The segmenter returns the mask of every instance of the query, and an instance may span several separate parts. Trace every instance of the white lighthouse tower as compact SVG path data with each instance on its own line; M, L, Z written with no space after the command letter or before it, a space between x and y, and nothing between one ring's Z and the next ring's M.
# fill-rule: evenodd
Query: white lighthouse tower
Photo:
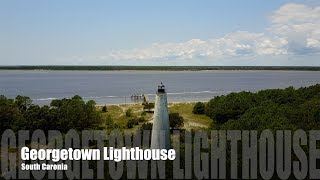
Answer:
M170 149L170 141L169 118L168 114L167 95L165 90L165 86L164 86L161 81L161 86L158 86L158 90L156 94L155 103L155 107L153 121L152 135L151 142L151 149Z

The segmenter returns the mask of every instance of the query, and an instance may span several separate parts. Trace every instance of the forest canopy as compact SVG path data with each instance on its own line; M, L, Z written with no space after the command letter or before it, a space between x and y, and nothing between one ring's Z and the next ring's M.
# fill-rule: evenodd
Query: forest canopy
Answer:
M256 93L248 92L231 93L227 95L219 96L212 99L207 103L205 110L206 115L210 117L213 121L213 125L212 128L219 129L252 130L261 130L265 129L278 130L294 130L301 129L305 130L318 129L320 128L320 84L319 84L308 87L303 87L296 89L289 87L285 89L276 89L262 90Z
M28 130L33 131L37 129L40 129L46 132L49 130L58 130L64 133L71 129L81 130L88 129L98 129L101 124L102 120L101 113L95 109L95 102L91 100L85 103L80 96L76 95L70 99L53 100L49 106L42 106L34 105L29 97L23 96L18 96L14 99L9 99L4 96L0 96L0 124L1 132L7 129L12 129L16 132L19 130Z

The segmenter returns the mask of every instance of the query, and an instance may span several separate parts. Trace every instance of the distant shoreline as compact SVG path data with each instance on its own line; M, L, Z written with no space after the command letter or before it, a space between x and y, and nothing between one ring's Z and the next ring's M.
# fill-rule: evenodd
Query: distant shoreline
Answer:
M303 71L320 71L320 66L0 66L0 70L21 70L44 71L61 71L65 70L76 71L199 71L222 70L274 70Z

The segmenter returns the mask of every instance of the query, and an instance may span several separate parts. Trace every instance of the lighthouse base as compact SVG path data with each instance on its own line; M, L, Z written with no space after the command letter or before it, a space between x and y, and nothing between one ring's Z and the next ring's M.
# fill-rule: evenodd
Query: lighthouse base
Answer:
M152 133L151 144L150 148L153 149L170 149L170 133L169 126L170 128L169 121L167 99L166 93L157 93L156 96L155 103L155 107Z

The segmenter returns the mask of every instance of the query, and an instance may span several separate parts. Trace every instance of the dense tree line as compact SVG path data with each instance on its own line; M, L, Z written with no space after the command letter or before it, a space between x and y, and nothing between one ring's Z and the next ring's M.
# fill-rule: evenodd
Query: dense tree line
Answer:
M289 87L285 89L277 89L263 90L255 93L249 92L242 92L219 96L214 98L209 101L205 108L205 114L213 119L214 124L213 128L246 130L279 129L289 129L293 130L300 129L308 130L313 129L319 129L320 125L320 84L308 87L303 87L296 89Z
M7 129L13 129L14 131L23 130L32 130L40 129L45 131L50 130L59 130L62 132L66 132L71 129L83 130L84 129L97 129L100 127L103 120L100 112L96 110L94 101L84 102L80 96L75 96L70 99L53 100L49 106L42 106L34 105L29 97L22 96L18 96L14 99L9 99L4 96L0 96L0 124L1 132Z

